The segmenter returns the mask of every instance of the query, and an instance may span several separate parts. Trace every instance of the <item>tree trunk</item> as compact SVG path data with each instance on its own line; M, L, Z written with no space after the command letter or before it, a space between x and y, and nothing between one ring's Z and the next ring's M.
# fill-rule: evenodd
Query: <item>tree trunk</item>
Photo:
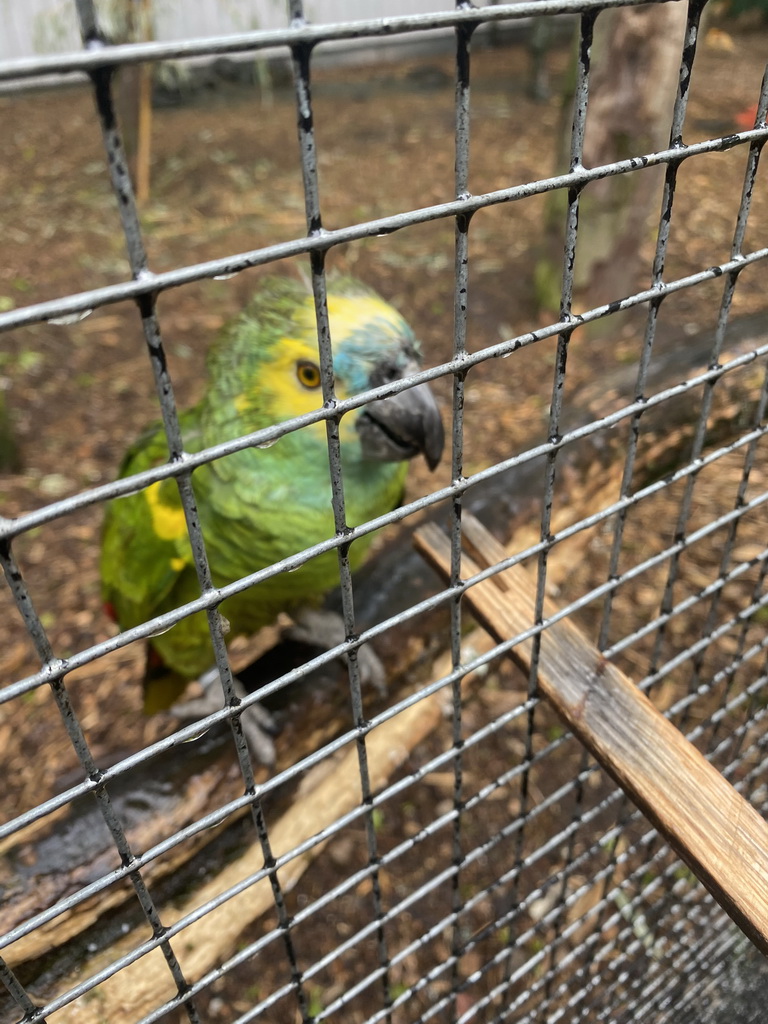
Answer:
M667 148L686 18L686 5L679 2L647 7L615 8L602 12L595 25L583 162L587 168ZM656 227L663 168L649 168L591 183L581 194L575 287L583 305L589 307L633 292L643 267L642 240ZM551 201L546 245L536 270L539 304L546 309L558 308L565 195L554 193ZM563 136L559 167L567 166L570 134L570 122Z

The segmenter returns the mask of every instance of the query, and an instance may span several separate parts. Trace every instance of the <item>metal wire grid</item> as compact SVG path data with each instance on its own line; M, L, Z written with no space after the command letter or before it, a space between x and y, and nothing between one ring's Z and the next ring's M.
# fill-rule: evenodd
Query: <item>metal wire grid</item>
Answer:
M171 456L167 465L51 504L0 525L3 569L42 663L40 671L2 689L3 704L47 683L52 687L85 779L1 827L1 839L89 792L97 798L123 864L1 938L4 947L125 877L130 878L153 937L41 1009L3 961L0 976L29 1024L54 1013L152 949L161 947L179 994L142 1018L148 1024L181 1007L192 1022L202 1019L195 999L216 979L283 946L290 979L237 1019L256 1020L290 999L303 1020L332 1018L377 986L381 1008L367 1015L370 1024L421 1006L420 1019L551 1020L664 1020L677 1013L680 996L708 986L740 938L637 813L610 786L592 801L588 787L600 772L584 758L572 781L534 802L531 797L550 761L575 744L568 735L537 745L541 716L535 688L540 633L557 620L603 598L602 644L611 658L646 636L655 636L651 669L640 685L647 690L681 666L691 662L690 693L668 712L682 720L703 694L722 694L720 703L690 735L712 741L707 751L764 810L766 641L746 645L749 618L762 607L766 555L731 564L736 524L765 503L768 493L745 499L764 417L768 386L764 385L751 428L727 446L703 453L713 385L768 352L768 344L720 364L730 304L740 271L768 256L768 247L743 253L744 235L765 127L688 146L683 143L683 125L703 3L691 3L669 148L588 170L581 163L589 84L591 34L598 11L621 3L563 1L477 9L463 7L436 15L316 27L305 24L301 2L289 2L290 30L179 44L105 45L91 0L76 0L85 52L0 66L0 81L50 74L88 73L92 82L131 265L132 281L0 314L0 331L44 320L63 320L129 297L137 301L156 383ZM307 238L160 274L150 272L109 90L113 70L122 63L263 49L289 46L293 60L308 230ZM333 231L322 228L309 83L312 47L323 40L402 33L449 26L457 29L456 200ZM197 734L198 723L102 771L95 765L66 691L67 672L206 609L226 703L206 724L230 720L246 793L138 856L132 851L109 797L109 785L131 768ZM298 254L309 255L318 326L325 407L316 413L189 456L184 451L154 303L160 291ZM178 483L199 575L200 599L62 660L53 652L11 551L14 537L84 507L137 490L172 475ZM439 218L456 219L455 347L452 359L410 379L342 402L335 398L323 270L325 254L340 243L378 235ZM581 40L569 173L480 196L468 194L470 39L478 24L535 14L580 14ZM226 588L212 587L189 478L197 465L321 420L326 421L337 537ZM469 285L468 231L476 210L556 189L568 190L568 207L560 318L557 324L470 354L465 346ZM346 527L337 424L344 412L417 383L450 375L454 379L452 485L354 530ZM338 549L347 642L238 703L216 608L226 597L333 547ZM651 288L576 316L571 309L580 194L591 181L659 164L667 169ZM547 442L470 477L462 473L464 381L472 367L551 337L559 339ZM346 552L353 538L442 502L452 505L452 576L449 588L358 635ZM334 742L257 788L240 724L242 709L342 653L349 655L353 726ZM685 278L663 280L677 172L683 159L748 143L745 181L730 260ZM266 867L172 926L166 927L142 876L143 866L242 807L249 807ZM642 303L649 311L634 400L615 412L568 432L560 429L569 340L575 328ZM546 461L546 488L540 543L467 581L459 575L462 499L469 488L543 455ZM366 722L355 655L361 644L442 604L450 606L453 671ZM273 857L261 802L275 789L354 740L358 748L362 805L281 858ZM723 276L726 281L709 370L648 397L644 394L660 306L666 295ZM619 500L553 535L551 517L558 456L564 447L624 421L631 427ZM173 948L183 929L264 876L271 882L278 924L225 963L190 985ZM537 625L483 655L467 658L461 647L461 597L474 583L532 555L538 558ZM452 694L453 745L379 793L372 792L366 766L366 735L413 703L447 686ZM703 395L691 461L670 476L634 492L631 486L642 414L695 389ZM545 621L542 614L548 555L554 545L599 523L613 521L614 538L608 579ZM364 824L369 863L303 908L290 912L278 878L281 866L358 821ZM464 735L460 686L463 676L487 665L529 636L535 645L527 699L486 726ZM453 805L389 851L379 850L373 813L441 767L454 771ZM674 543L622 573L617 572L628 511L677 482L685 486ZM366 879L373 889L372 919L317 962L302 967L293 942L303 926ZM667 566L667 582L659 616L607 647L615 590L654 566ZM703 469L744 448L743 474L732 512L692 531L687 529L695 483ZM380 877L447 828L452 836L452 863L387 908ZM490 736L517 725L525 738L523 760L468 796L463 781L463 762ZM371 936L378 964L321 1012L310 1011L308 986ZM719 579L676 604L674 590L682 553L727 526ZM451 888L450 912L397 949L388 939L391 924L443 884ZM518 785L521 812L468 850L467 823L494 793ZM662 641L668 622L708 600L707 629L698 643L661 664ZM400 992L390 982L394 971L447 931L450 952ZM737 615L717 625L720 594L757 565L761 568L751 601ZM706 684L700 676L704 655L717 637L740 627L736 656ZM504 851L508 866L467 898L463 884L474 866ZM479 907L503 894L505 908L468 936ZM466 973L466 958L507 934L478 968ZM598 885L600 896L573 921L570 913ZM765 124L768 88L764 79L756 124ZM748 686L732 690L731 682L743 667L750 671ZM738 713L742 719L718 742L719 727ZM572 802L570 820L560 812L564 800ZM547 839L530 843L539 826ZM468 1008L461 997L478 991Z

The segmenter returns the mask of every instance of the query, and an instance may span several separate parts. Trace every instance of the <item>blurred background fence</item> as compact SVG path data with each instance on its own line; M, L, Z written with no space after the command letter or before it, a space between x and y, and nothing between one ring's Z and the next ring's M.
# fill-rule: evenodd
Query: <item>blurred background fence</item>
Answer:
M346 11L291 2L266 28L246 6L220 3L220 35L172 39L170 3L58 4L63 52L3 54L0 76L4 155L0 178L4 241L0 283L0 540L7 585L0 594L0 747L3 759L0 963L2 1020L153 1021L761 1021L768 989L765 961L537 693L536 654L527 674L506 657L517 643L546 633L545 595L632 679L761 814L767 806L766 454L768 191L759 159L766 129L765 12L758 6L558 0L450 9ZM269 271L310 279L322 311L325 267L366 280L402 311L422 340L426 370L447 424L452 450L434 476L414 465L405 497L352 586L340 568L348 640L336 654L369 639L388 673L388 694L369 693L331 659L258 661L251 646L231 646L232 665L281 722L273 770L255 763L229 723L238 706L208 716L209 731L141 714L142 629L117 634L101 610L97 556L104 503L126 490L115 479L124 450L162 405L166 424L201 394L207 342ZM413 530L434 519L457 540L471 511L537 579L537 603L528 633L496 645L463 606L458 576L446 587L412 548ZM19 39L37 37L17 6L0 14ZM170 461L153 479L188 471Z

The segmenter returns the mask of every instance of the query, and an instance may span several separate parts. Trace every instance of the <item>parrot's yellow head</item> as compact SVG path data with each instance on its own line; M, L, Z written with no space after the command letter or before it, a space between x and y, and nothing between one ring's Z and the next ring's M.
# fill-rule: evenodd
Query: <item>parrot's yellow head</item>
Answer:
M236 411L239 431L244 433L315 410L322 406L322 383L313 297L299 283L280 278L266 281L241 316L226 328L223 343L214 347L209 362L213 400ZM387 383L397 382L420 368L420 349L411 329L395 309L359 282L344 278L329 282L328 311L333 353L335 394L340 400ZM360 461L396 462L423 453L431 469L437 465L442 453L444 434L440 415L430 389L424 383L352 411L342 418L340 429L342 443L348 453L356 451ZM325 447L325 425L321 422L308 429L311 436Z

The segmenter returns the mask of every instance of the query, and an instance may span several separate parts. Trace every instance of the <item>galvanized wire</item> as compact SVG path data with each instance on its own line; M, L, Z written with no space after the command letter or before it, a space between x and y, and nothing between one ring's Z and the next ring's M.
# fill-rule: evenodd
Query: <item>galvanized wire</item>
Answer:
M683 132L703 1L691 1L668 149L586 169L582 164L592 32L597 14L637 0L550 0L476 8L458 2L454 12L309 26L300 0L290 0L288 29L182 42L108 45L91 0L76 0L84 51L0 64L0 83L57 75L91 81L126 246L132 280L0 313L0 331L47 321L63 321L129 298L138 306L168 444L167 464L0 521L0 555L12 595L41 662L40 670L0 689L0 705L50 685L85 779L0 826L2 840L91 792L96 799L122 863L0 937L2 950L120 882L130 881L153 934L41 1008L2 959L0 978L28 1024L37 1024L159 947L164 954L177 993L145 1014L140 1024L150 1024L181 1009L198 1021L197 999L216 981L264 955L284 958L290 978L241 1012L237 1024L259 1019L287 998L303 1022L342 1018L362 996L369 1000L366 1024L421 1006L419 1021L518 1020L671 1020L682 992L691 1000L713 988L739 938L709 896L680 867L671 850L584 754L575 758L572 778L532 797L553 759L569 756L577 743L569 733L544 741L536 682L543 631L602 601L599 647L613 659L652 639L654 648L638 686L645 691L685 667L689 684L666 712L749 799L760 800L768 729L768 638L756 638L750 626L765 612L768 548L736 561L736 530L768 501L768 491L747 498L768 405L767 372L749 426L716 450L704 448L715 384L768 354L768 342L721 362L732 301L741 272L768 259L768 246L742 251L761 150L767 139L768 76L764 79L754 129L686 146ZM306 237L157 274L150 270L111 98L111 77L118 67L143 61L275 50L292 57L307 227ZM309 81L319 42L391 37L450 28L456 37L455 199L328 231L323 226ZM161 291L300 255L309 257L322 376L323 409L191 455L185 453L155 305ZM200 598L63 659L53 650L12 551L14 541L30 530L173 476L177 483L198 574ZM449 361L343 401L336 397L324 268L327 253L340 245L447 218L455 222L454 347ZM580 15L580 42L568 173L476 196L470 193L470 41L481 26L535 16ZM195 503L192 472L206 463L320 421L325 422L336 536L226 587L213 587ZM101 771L94 761L65 685L68 673L204 610L209 618L211 646L223 687L221 709ZM466 317L471 305L470 227L475 212L558 190L568 193L559 322L469 353ZM342 415L378 398L442 377L453 381L451 483L353 530L346 523L338 428ZM217 608L226 598L332 549L338 556L345 641L241 700L236 694ZM650 287L575 316L572 303L581 191L593 182L657 165L666 170ZM226 719L231 727L245 792L137 855L108 795L111 784L136 767ZM464 403L469 371L550 338L558 339L546 441L469 476L464 473ZM348 551L353 539L442 504L450 509L451 572L448 587L363 631L357 629ZM257 786L239 718L244 710L343 654L349 665L350 727L322 748ZM730 259L673 281L664 278L677 175L683 161L746 145L746 168ZM248 810L264 866L167 927L141 872L183 842ZM633 398L612 412L562 431L568 348L575 329L641 305L648 309ZM462 508L469 489L542 457L545 463L540 541L469 578L461 578ZM449 611L451 671L372 716L364 714L358 653L360 645L441 607ZM274 856L262 806L265 798L350 744L356 747L361 803L288 852ZM683 382L646 395L660 310L666 297L723 277L724 288L708 366ZM618 499L562 529L552 531L558 461L564 448L626 422L629 436ZM265 878L270 882L277 924L190 983L174 950L188 928ZM473 586L531 557L538 561L533 625L478 656L463 646L462 599ZM451 736L448 746L374 792L367 763L368 734L441 689L450 694ZM695 394L700 405L688 461L667 476L632 490L643 421L649 410ZM606 578L547 618L543 609L552 547L601 524L614 525ZM278 871L356 824L364 827L367 863L291 914ZM527 693L492 721L468 731L462 707L462 682L531 640L532 656ZM438 769L452 772L451 803L390 849L380 849L374 813L414 790ZM629 512L676 484L683 489L673 541L618 572ZM364 883L371 888L371 911L342 939L302 969L296 949L296 933ZM742 469L731 510L694 529L688 526L695 487L702 471L743 448ZM615 594L652 569L664 567L667 580L658 613L610 642ZM380 880L438 836L451 850L446 863L387 906ZM464 767L489 738L513 730L524 737L524 756L468 792ZM727 533L716 578L682 599L674 600L682 556L722 529ZM310 1006L309 985L371 939L376 961L319 1012ZM521 794L519 812L491 835L476 841L465 823L513 784ZM451 907L399 946L391 944L388 928L448 885ZM667 627L696 608L707 609L700 639L662 659ZM393 985L394 972L446 934L450 952L407 987ZM706 655L721 638L737 635L726 665L706 671ZM506 858L469 894L463 887L473 868L506 851ZM737 610L721 611L725 588L739 583L744 591ZM462 962L470 953L480 960L468 974ZM505 903L489 920L485 907Z
M666 165L664 187L651 279L658 295L649 303L643 347L639 361L634 396L636 401L643 401L661 303L666 294L663 284L663 274L671 226L673 204L679 163L671 162ZM685 40L678 77L678 87L670 131L670 149L683 150L682 135L686 112L690 80L698 35L699 22L703 5L703 1L689 6ZM630 492L641 427L641 418L644 411L642 406L633 416L630 422L621 493L624 497ZM624 513L617 516L609 572L612 577L617 575L626 517ZM598 646L602 649L606 647L611 615L613 592L606 597Z
M525 639L536 635L553 623L567 617L619 585L635 578L650 568L663 563L684 542L678 542L639 563L619 578L597 586L577 600L562 607L556 615L500 644L490 652L464 663L461 674L481 668ZM663 489L673 479L682 479L696 467L687 466L666 480L655 483L627 498L615 503L561 531L552 538L552 542L562 541L583 529L604 521L627 503L635 503ZM0 827L0 839L93 789L92 783L84 782ZM125 759L103 773L104 780L109 781L147 759L193 737L200 730L198 725L189 727L146 748L142 753ZM444 593L413 606L404 613L361 633L359 642L374 638L391 626L445 602L452 596ZM723 519L706 525L685 539L689 546L714 532L722 525L738 519L764 504L768 497L759 494L750 503L734 510ZM451 683L455 677L452 673L423 690L416 696L405 699L370 721L372 728L410 706L415 701ZM462 582L465 589L541 551L541 542ZM261 792L265 792L315 763L316 758L311 757L262 785ZM613 656L648 632L643 625L606 653ZM299 669L278 678L260 693L271 692L294 681L302 674ZM750 433L735 443L710 454L707 461L712 462L752 439L755 435ZM318 667L339 654L340 648L306 662L310 668ZM211 726L227 718L231 712L223 710L200 720L203 724ZM702 638L695 650L682 653L681 658L685 660L704 648L709 640ZM755 563L754 559L735 568L724 583ZM76 664L84 664L101 655L104 644L88 649L94 656ZM345 734L330 747L336 750L350 740L350 734ZM46 674L37 674L29 680L39 685L50 680ZM53 665L49 674L55 679L55 673L67 669ZM762 605L757 595L750 606L754 610ZM720 585L716 580L703 594L709 593ZM690 602L684 601L679 610L685 610ZM70 668L75 667L73 657L68 663ZM30 687L25 686L16 692L26 692Z
M750 207L750 200L757 170L759 153L756 149L750 151L732 248L732 257L740 256ZM709 365L717 365L724 339L732 299L738 277L738 271L733 271L726 279ZM701 400L700 412L691 451L690 461L696 463L704 446L708 418L712 401L712 384L704 388ZM684 535L691 509L697 475L689 476L680 505L675 531L676 537ZM667 581L661 604L662 614L672 605L679 569L679 558L675 555L669 562ZM691 57L686 72L690 76L698 31L698 22L703 3L699 3L692 9L690 21L689 36L684 52ZM660 658L665 638L665 627L661 624L655 638L652 665ZM682 118L679 124L673 124L673 142L682 146ZM764 117L768 99L766 95L766 79L764 78L761 100ZM671 208L662 214L662 223L666 217L667 225L671 220ZM660 255L658 272L660 281L663 268L663 260ZM724 557L729 553L726 546Z
M104 305L219 276L228 276L249 268L316 251L324 251L344 243L391 233L407 227L462 215L470 216L480 209L562 189L582 188L590 182L650 167L675 163L706 153L727 151L741 144L767 141L768 126L749 130L691 144L682 151L676 148L657 151L590 168L578 168L566 174L539 179L524 184L358 223L345 228L327 230L323 233L168 271L145 274L141 279L86 291L0 313L0 332L33 323L87 314ZM573 320L531 333L530 341L557 335L570 326L574 328L658 297L658 288L648 292L644 290L584 313L574 315ZM664 294L690 286L766 257L765 249L760 249L730 264L712 268L664 285ZM499 355L528 343L527 336L486 349ZM535 0L544 6L548 0Z
M303 45L312 47L321 42L395 36L432 30L449 29L464 25L474 26L502 21L521 20L534 16L572 14L620 7L639 6L649 0L528 0L524 2L475 8L467 4L459 4L457 10L319 25L293 24L285 30L243 32L236 35L169 42L148 42L110 46L108 62L116 67L124 64L211 56ZM0 81L22 79L57 73L89 72L103 65L105 59L98 43L91 41L87 53L53 54L8 61L0 64Z
M382 921L383 913L378 864L380 858L373 814L373 798L366 744L366 721L358 656L359 647L349 646L346 654L349 678L352 716L356 732L356 744L364 817L378 956L381 970L382 994L386 1007L391 1001L388 967L389 955ZM313 43L305 42L292 47L292 52L308 236L323 234L310 87L310 61ZM335 533L340 542L337 548L344 629L347 644L353 643L357 633L349 553L349 527L346 520L339 428L340 416L331 416L325 420ZM334 409L337 405L324 267L325 252L318 250L310 255L313 290L317 323L323 401L325 408ZM306 24L302 0L290 0L289 7L292 26L302 27ZM305 1019L309 1013L303 983L300 991L300 1011ZM293 969L298 973L294 957L291 953Z

